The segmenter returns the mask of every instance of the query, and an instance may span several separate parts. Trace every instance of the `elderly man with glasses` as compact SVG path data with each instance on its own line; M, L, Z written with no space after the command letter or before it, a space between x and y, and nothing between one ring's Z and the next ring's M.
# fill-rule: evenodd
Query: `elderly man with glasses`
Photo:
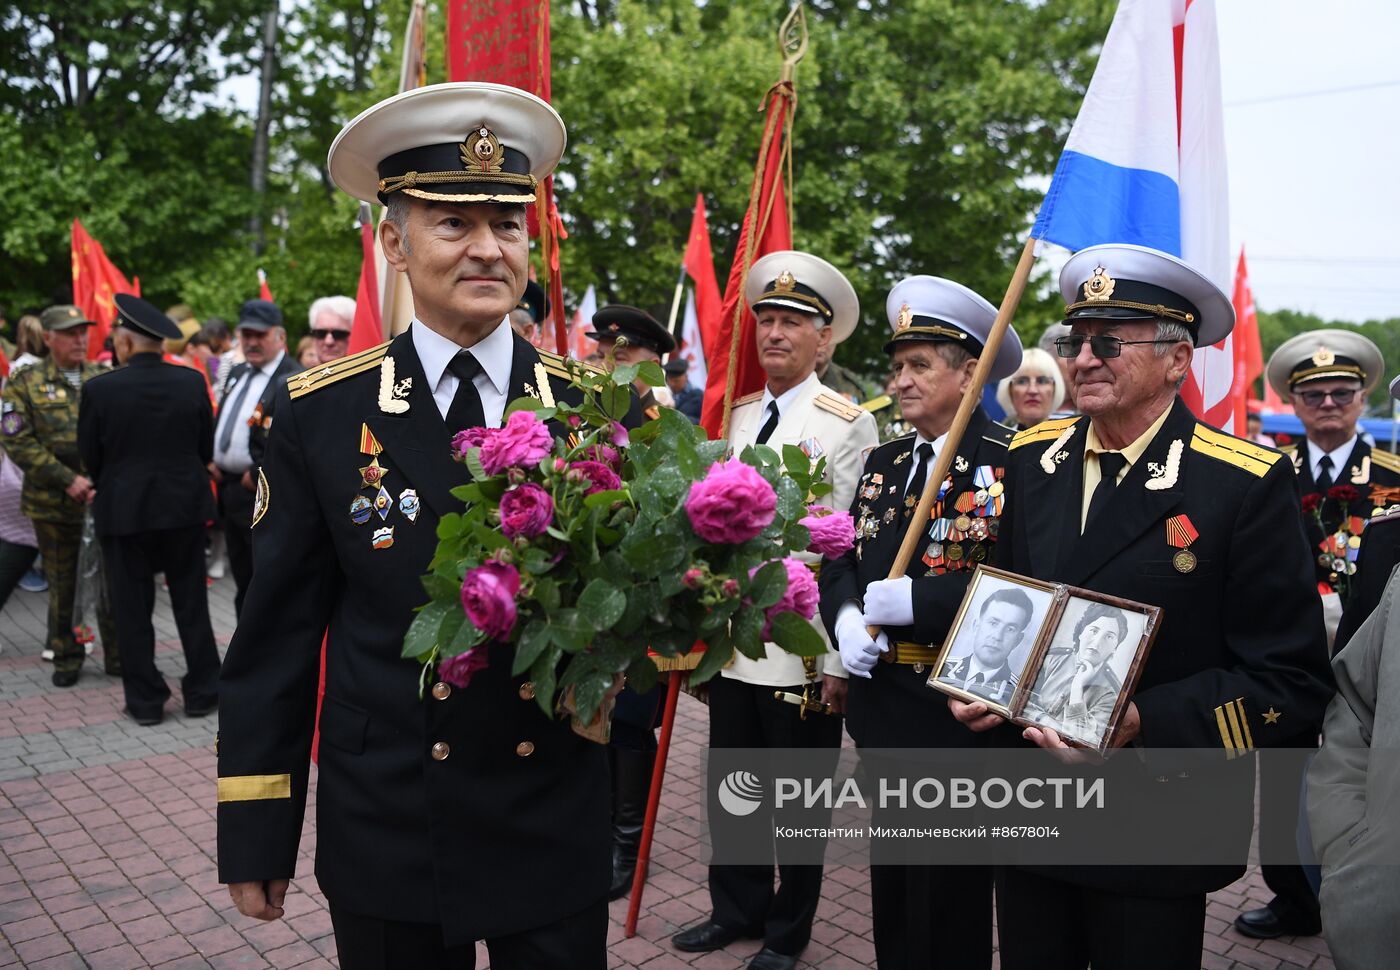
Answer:
M1013 437L1006 460L1005 502L993 564L1020 574L1162 607L1161 625L1113 744L1131 744L1143 759L1162 759L1173 748L1215 749L1190 772L1160 778L1160 799L1171 799L1179 832L1213 832L1225 846L1210 864L1073 866L999 867L996 886L1001 967L1012 970L1197 970L1201 965L1207 895L1244 875L1252 835L1254 765L1243 753L1287 744L1299 730L1316 731L1332 688L1321 615L1291 467L1282 454L1229 435L1198 421L1178 395L1197 347L1215 344L1231 333L1235 317L1229 300L1211 280L1177 257L1141 246L1116 244L1087 247L1067 261L1060 280L1070 330L1055 345L1070 366L1080 418L1046 421ZM1004 744L1033 743L1068 759L1065 741L1051 728L1007 728ZM955 718L977 731L1005 723L984 704L948 700Z

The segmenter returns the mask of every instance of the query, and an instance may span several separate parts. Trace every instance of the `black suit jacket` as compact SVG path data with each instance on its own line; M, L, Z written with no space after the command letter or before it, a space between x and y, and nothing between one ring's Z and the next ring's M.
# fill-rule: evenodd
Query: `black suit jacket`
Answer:
M266 384L250 417L249 447L253 468L260 467L265 457L267 433L271 426L277 393L285 385L288 378L301 372L302 368L289 349L283 355ZM224 394L219 403L219 413L237 397L238 389L242 382L252 371L252 365L245 361L233 368L226 383Z
M1337 631L1333 653L1341 650L1379 604L1396 565L1400 563L1400 509L1371 520L1363 533L1357 561L1357 572L1351 587L1350 596Z
M1303 513L1303 521L1310 549L1314 557L1317 581L1344 593L1343 604L1351 601L1360 569L1359 559L1356 564L1358 573L1340 580L1335 560L1347 558L1347 553L1334 550L1324 553L1324 540L1338 531L1344 519L1359 518L1365 529L1374 510L1387 507L1400 499L1400 458L1388 452L1374 448L1358 437L1350 455L1341 468L1334 470L1334 485L1349 485L1358 491L1359 499L1345 504L1320 492L1312 472L1313 455L1311 443L1305 438L1296 445L1281 449L1292 458L1302 496L1317 494L1321 503L1316 513Z
M201 525L215 517L207 467L213 456L213 419L206 386L198 371L163 362L158 354L135 354L125 366L95 377L84 385L80 407L78 433L80 454L97 491L92 510L98 535L124 535Z
M609 777L604 748L575 735L568 722L543 715L525 678L511 675L512 645L491 644L489 665L465 688L419 698L420 666L401 657L404 634L426 595L419 581L435 551L437 522L462 506L449 492L470 476L450 455L450 439L407 331L389 344L335 363L342 376L304 392L302 378L277 388L277 417L262 470L266 511L253 528L254 575L221 678L218 829L220 880L230 882L293 876L305 802L322 634L328 629L319 763L316 875L327 896L351 912L389 919L443 923L451 945L554 923L604 898L610 880ZM388 520L355 525L349 512L354 497L367 494L359 471L371 458L360 451L362 426L381 444L386 487L395 500ZM392 356L397 382L412 378L406 413L387 413L379 408L380 361ZM538 390L537 351L516 335L510 399ZM551 373L548 385L557 400L579 400L578 389ZM422 506L415 522L401 513L399 495L414 488ZM394 527L392 546L375 549L370 536L385 525ZM440 761L432 755L439 741L450 749Z
M841 607L848 602L861 602L867 585L887 577L906 529L904 485L909 473L915 436L910 433L878 446L867 459L850 512L858 524L857 546L841 558L824 562L819 580L821 614L835 644L834 624ZM878 662L868 678L849 678L846 725L853 739L864 748L981 747L986 738L969 733L951 717L944 694L927 687L929 671L912 665ZM985 522L989 531L985 540L963 539L964 557L950 562L944 557L931 567L921 559L933 539L923 539L907 573L914 578L914 625L885 630L891 642L905 641L937 647L941 646L964 595L976 554L988 561L998 540L991 530L997 527L997 515L968 514ZM1011 431L996 423L979 407L971 418L950 471L952 485L936 513L945 523L959 515L955 503L976 490L975 477L979 467L989 468L998 480L1004 472Z
M1160 628L1134 696L1141 718L1140 748L1216 748L1231 752L1287 743L1302 731L1317 732L1333 686L1312 562L1303 533L1295 475L1281 454L1199 424L1180 398L1138 462L1134 463L1089 531L1079 534L1087 417L1046 422L1013 438L1007 470L1007 501L996 565L1031 577L1083 587L1164 608ZM1209 814L1182 822L1224 831L1238 848L1238 865L1061 870L1067 880L1147 895L1168 895L1212 891L1242 875L1253 825L1253 759L1222 759L1218 773L1171 782L1201 786L1193 804L1209 806ZM1185 513L1200 536L1190 545L1196 568L1184 574L1174 567L1166 520ZM1002 732L1004 743L1022 744L1019 727Z

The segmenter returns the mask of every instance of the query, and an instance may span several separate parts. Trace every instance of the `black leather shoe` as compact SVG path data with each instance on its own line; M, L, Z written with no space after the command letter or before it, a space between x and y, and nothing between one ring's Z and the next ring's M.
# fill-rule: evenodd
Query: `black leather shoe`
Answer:
M163 712L154 714L149 714L139 715L133 712L128 708L124 708L124 712L137 724L141 726L154 726L163 722Z
M52 675L52 682L54 686L65 688L70 687L76 684L80 675L78 670L55 670Z
M671 942L675 948L684 952L700 953L718 950L743 937L743 933L722 926L712 920L708 919L673 936Z
M753 956L748 966L748 970L793 970L797 965L797 957L781 954L771 949L765 947Z
M212 713L217 709L217 701L213 701L194 704L187 704L184 709L185 715L192 718L197 718L207 716Z
M1234 927L1243 935L1256 939L1273 939L1283 936L1315 936L1321 932L1320 919L1306 920L1280 917L1272 908L1266 906L1243 913L1234 920Z

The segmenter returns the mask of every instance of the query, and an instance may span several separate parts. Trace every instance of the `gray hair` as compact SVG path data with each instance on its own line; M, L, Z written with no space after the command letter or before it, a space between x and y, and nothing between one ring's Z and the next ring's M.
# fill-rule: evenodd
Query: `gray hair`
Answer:
M1156 357L1164 357L1176 343L1183 342L1194 347L1194 340L1190 332L1184 324L1169 320L1158 318L1156 322L1155 340L1160 341L1169 341L1165 343L1158 342L1153 348ZM1176 390L1180 390L1190 372L1189 367L1176 382Z
M1058 351L1055 345L1056 338L1070 334L1070 330L1068 326L1062 322L1049 324L1039 341L1038 347L1053 357L1057 356Z
M395 225L400 232L401 246L404 252L410 252L407 234L407 225L411 203L410 197L401 192L396 192L389 195L384 218Z
M318 298L311 304L308 316L309 326L314 330L317 318L324 312L328 312L344 321L352 327L356 311L356 302L347 296L335 295Z
M940 341L934 344L934 352L944 360L950 370L956 370L968 361L976 357L964 347L950 342Z

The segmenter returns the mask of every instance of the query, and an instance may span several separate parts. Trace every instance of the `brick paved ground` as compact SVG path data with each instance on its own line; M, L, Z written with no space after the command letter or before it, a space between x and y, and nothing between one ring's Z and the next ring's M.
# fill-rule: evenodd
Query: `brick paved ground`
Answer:
M159 663L177 692L160 727L139 728L123 717L120 685L88 663L76 689L53 689L48 665L39 658L47 597L17 591L0 614L0 965L46 968L325 967L334 965L335 947L325 903L309 875L315 835L312 821L303 836L301 868L283 921L264 925L235 915L214 873L214 719L183 718L177 676L184 671L165 594L158 594ZM654 970L686 966L719 970L744 967L757 942L686 960L668 947L668 936L708 913L699 784L704 715L701 705L683 696L643 919L633 940L621 936L627 900L613 903L609 967ZM1257 872L1211 898L1203 967L1266 970L1333 967L1321 938L1254 943L1235 934L1229 923L1241 909L1262 905L1267 896ZM829 868L825 895L804 964L831 970L872 966L867 875L860 867ZM222 580L214 585L210 606L222 644L233 627L231 580Z

